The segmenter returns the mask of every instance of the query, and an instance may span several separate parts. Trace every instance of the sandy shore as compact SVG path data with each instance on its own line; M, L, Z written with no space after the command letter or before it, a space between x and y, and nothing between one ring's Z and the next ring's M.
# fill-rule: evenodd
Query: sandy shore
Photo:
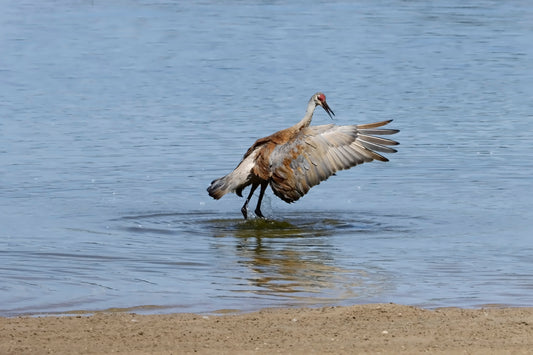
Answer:
M303 354L308 353L402 353L533 354L533 308L496 308L469 310L454 308L427 310L414 307L391 304L373 304L347 307L284 309L270 309L257 312L236 315L208 316L189 314L143 315L124 313L100 313L90 316L34 317L0 318L0 354L72 354L76 353L105 354L113 353L138 354L218 353L256 353L260 354L285 353Z

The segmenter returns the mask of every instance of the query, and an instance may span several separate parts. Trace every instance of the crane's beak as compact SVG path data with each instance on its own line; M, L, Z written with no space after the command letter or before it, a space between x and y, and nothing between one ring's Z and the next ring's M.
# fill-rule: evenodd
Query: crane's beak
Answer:
M324 101L322 104L323 109L325 110L331 119L333 119L333 116L335 116L334 112L331 109L328 104Z

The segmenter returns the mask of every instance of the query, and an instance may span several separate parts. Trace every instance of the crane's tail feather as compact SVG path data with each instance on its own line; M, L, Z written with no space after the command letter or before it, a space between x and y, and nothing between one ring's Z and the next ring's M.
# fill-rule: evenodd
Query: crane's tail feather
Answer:
M245 182L243 185L239 180L235 178L235 171L225 176L214 180L213 180L207 190L210 196L218 200L226 194L235 192L239 197L242 197L242 190L249 185Z
M227 175L223 177L219 178L212 181L210 186L207 189L208 192L210 196L217 200L224 196L226 193L231 192L230 185L229 187Z

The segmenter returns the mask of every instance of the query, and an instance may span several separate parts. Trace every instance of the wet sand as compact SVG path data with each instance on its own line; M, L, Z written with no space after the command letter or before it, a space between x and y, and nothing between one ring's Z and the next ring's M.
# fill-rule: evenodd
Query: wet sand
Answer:
M370 304L344 307L278 309L269 309L251 313L232 315L197 315L193 314L141 315L130 313L99 313L89 316L60 316L0 318L0 354L72 354L76 353L99 354L119 353L132 354L224 353L228 354L317 353L377 353L394 354L398 353L495 354L533 354L533 308L489 308L476 310L453 308L430 310L393 304Z

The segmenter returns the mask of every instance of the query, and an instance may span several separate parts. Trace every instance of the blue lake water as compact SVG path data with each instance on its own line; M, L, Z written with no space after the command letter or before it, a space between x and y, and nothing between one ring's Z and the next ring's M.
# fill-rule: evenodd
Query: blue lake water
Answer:
M195 3L150 0L126 1L40 1L0 2L0 315L8 315L120 309L146 313L240 311L282 306L346 305L375 302L393 302L427 307L504 305L533 306L533 139L533 8L529 1L284 1L207 1ZM322 90L336 114L335 124L358 124L394 119L391 127L402 131L393 137L402 143L388 163L369 163L338 174L313 189L295 204L287 205L268 191L262 207L269 220L243 221L239 210L244 200L231 194L216 202L204 191L212 180L231 171L254 140L295 124L303 116L309 97ZM320 108L314 116L314 125L332 122Z

